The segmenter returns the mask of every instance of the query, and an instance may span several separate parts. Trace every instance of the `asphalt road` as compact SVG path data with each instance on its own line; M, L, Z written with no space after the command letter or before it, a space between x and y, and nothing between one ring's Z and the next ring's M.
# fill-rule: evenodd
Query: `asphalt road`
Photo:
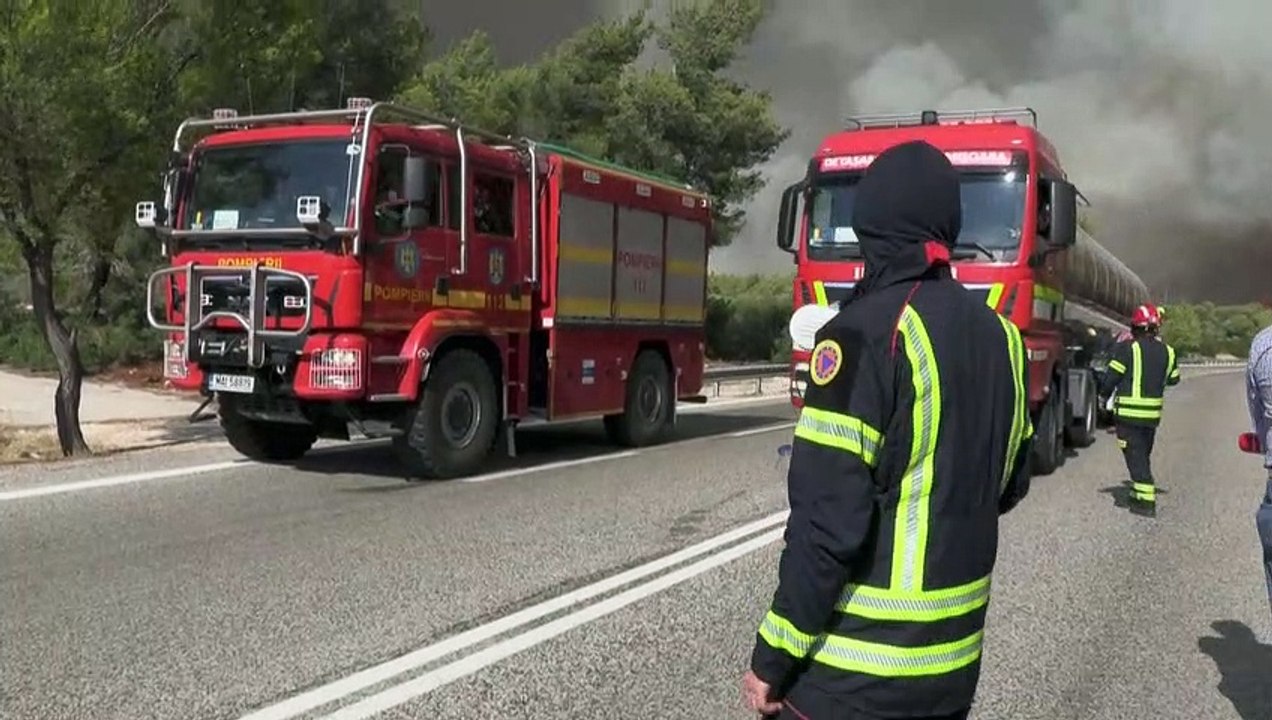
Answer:
M779 445L788 442L793 412L780 401L685 415L675 444L617 455L590 426L522 433L521 456L470 482L403 484L383 446L347 447L316 453L296 468L237 463L223 447L186 449L0 473L0 718L202 718L387 717L470 718L744 718L736 685L773 586L785 499ZM1245 428L1240 374L1190 376L1171 396L1155 459L1164 492L1158 519L1137 518L1118 506L1122 461L1108 436L1035 485L1031 497L1005 520L977 719L1272 718L1272 620L1263 590L1253 516L1262 486L1257 462L1236 452L1234 436Z

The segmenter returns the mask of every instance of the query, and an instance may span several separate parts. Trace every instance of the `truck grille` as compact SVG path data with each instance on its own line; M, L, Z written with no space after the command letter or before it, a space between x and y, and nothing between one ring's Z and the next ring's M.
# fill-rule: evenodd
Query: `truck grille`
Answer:
M200 278L200 308L202 314L218 311L228 311L247 316L250 311L250 285L246 278L238 276ZM276 318L304 316L307 299L304 286L298 281L281 277L270 277L265 280L266 294L264 308L266 317Z

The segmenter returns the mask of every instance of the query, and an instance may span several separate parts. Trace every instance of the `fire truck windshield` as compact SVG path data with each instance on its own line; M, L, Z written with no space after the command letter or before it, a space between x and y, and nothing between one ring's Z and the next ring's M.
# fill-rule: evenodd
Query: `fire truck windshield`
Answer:
M347 140L325 139L213 147L200 152L195 156L192 183L184 214L183 229L204 230L260 229L300 227L296 217L297 197L319 195L330 208L329 222L336 227L344 226L349 183L350 157L346 154Z
M964 171L961 182L962 228L956 250L966 246L967 260L988 262L1012 259L1019 246L1026 196L1025 175L1017 171ZM819 176L809 206L807 252L809 259L815 261L858 259L862 257L857 238L851 226L852 212L859 173L835 173Z

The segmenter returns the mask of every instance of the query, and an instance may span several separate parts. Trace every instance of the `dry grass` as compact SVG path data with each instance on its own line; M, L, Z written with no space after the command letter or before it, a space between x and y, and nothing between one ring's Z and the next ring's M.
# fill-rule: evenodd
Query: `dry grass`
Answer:
M203 423L195 425L167 420L142 420L83 424L83 429L88 446L98 455L165 446L215 439L219 434L216 423ZM59 460L62 456L55 431L53 427L0 425L0 465L17 463Z

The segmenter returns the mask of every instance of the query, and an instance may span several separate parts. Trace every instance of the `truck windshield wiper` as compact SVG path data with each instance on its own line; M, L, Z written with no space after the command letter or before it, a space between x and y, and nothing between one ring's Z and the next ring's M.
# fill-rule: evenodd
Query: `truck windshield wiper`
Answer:
M956 252L963 248L975 250L994 261L998 259L994 253L982 244L974 241L961 241L955 244L954 249Z

